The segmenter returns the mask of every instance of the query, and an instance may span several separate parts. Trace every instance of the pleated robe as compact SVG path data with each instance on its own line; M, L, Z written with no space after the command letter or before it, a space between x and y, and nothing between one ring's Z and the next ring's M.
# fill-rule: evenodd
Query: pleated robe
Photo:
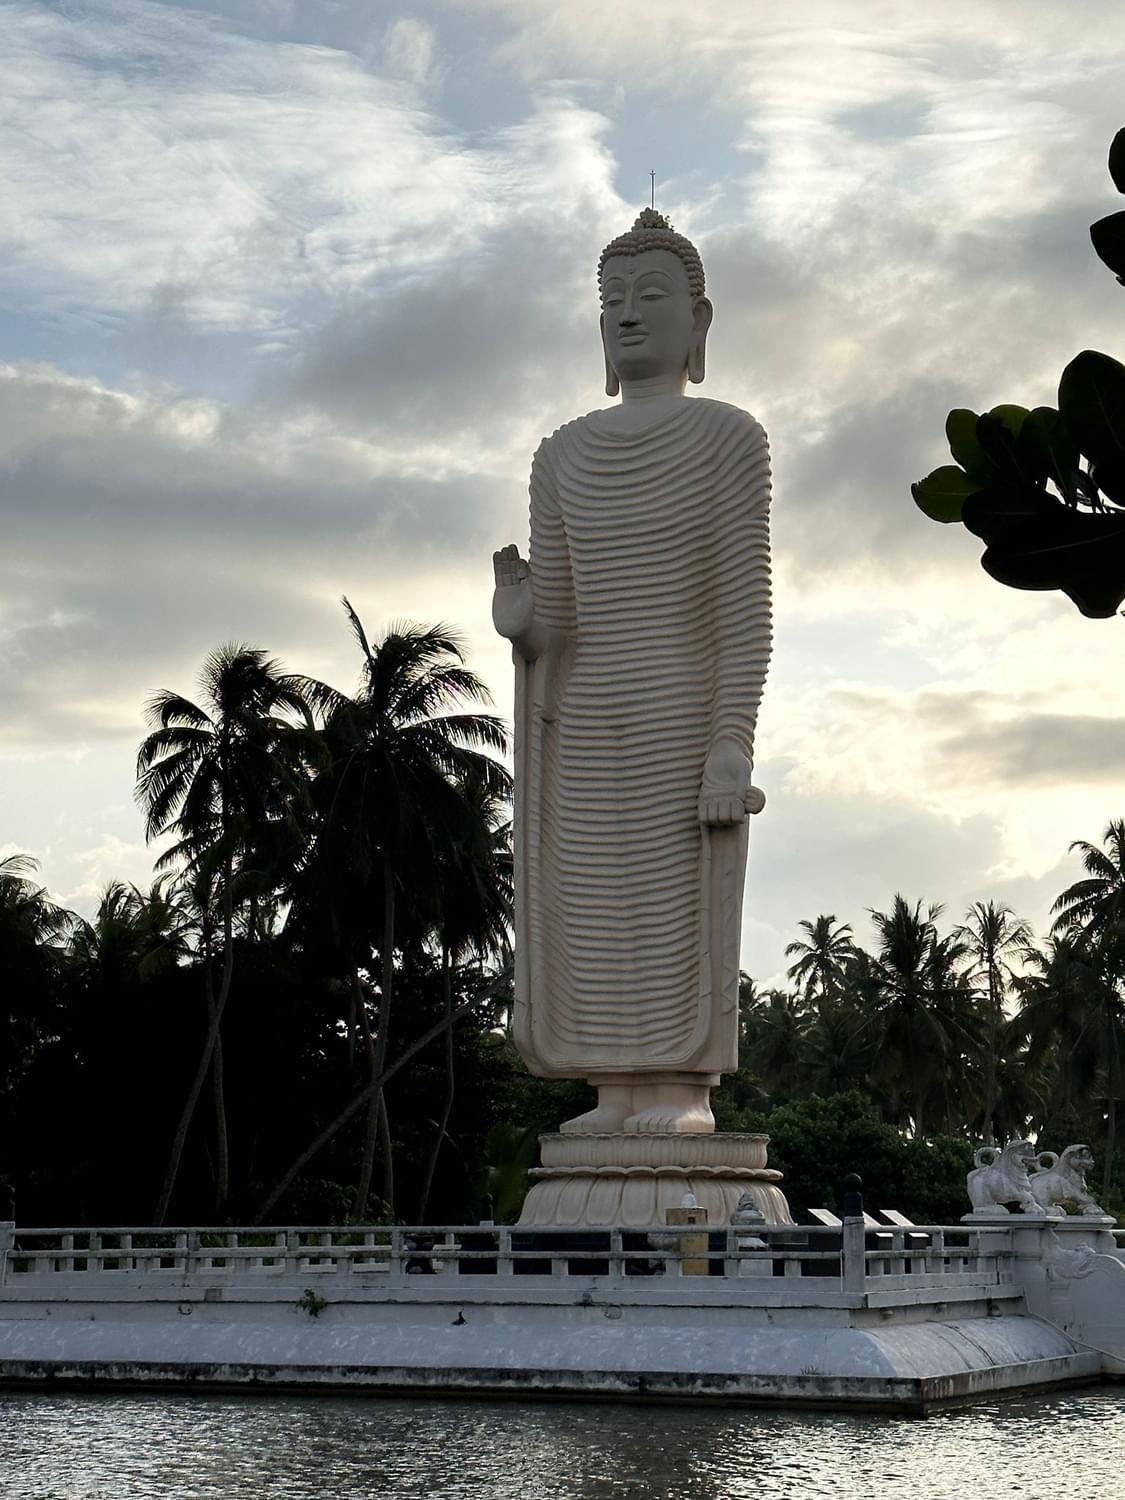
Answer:
M736 1068L739 949L748 825L704 829L697 818L701 780L708 751L720 736L735 739L752 763L755 723L770 652L769 459L765 433L749 414L719 401L686 398L641 432L618 432L597 412L569 423L543 441L533 460L530 488L530 564L536 619L551 644L534 663L516 655L515 821L516 931L515 1041L531 1071L547 1077L592 1077L623 1072L679 1071L713 1073Z

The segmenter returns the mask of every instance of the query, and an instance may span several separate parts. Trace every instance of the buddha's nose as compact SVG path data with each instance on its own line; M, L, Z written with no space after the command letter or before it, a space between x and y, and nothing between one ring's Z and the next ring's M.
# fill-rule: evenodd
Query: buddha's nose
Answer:
M619 320L620 326L625 327L635 326L640 320L634 293L632 288L627 288Z

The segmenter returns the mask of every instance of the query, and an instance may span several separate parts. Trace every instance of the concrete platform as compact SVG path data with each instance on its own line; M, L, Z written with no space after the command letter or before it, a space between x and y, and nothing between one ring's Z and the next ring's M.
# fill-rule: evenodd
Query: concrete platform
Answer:
M433 1230L326 1228L262 1230L9 1230L6 1268L0 1259L0 1384L38 1386L215 1388L691 1401L869 1408L918 1414L1009 1393L1125 1375L1125 1268L1107 1228L1043 1223L873 1231L856 1218L836 1230L767 1225L745 1245L733 1229L711 1236L711 1250L639 1247L617 1229L592 1246L569 1235L525 1237L505 1226ZM1112 1254L1088 1242L1100 1235Z
M296 1287L270 1289L266 1299L187 1297L140 1303L122 1296L101 1304L24 1302L0 1307L0 1384L302 1389L553 1397L720 1400L729 1402L866 1407L918 1413L1006 1391L1097 1380L1102 1359L1023 1311L1018 1294L947 1302L820 1307L787 1305L740 1307L685 1295L675 1301L629 1298L622 1289L589 1288L579 1300L522 1291L517 1303L463 1285L452 1299L426 1287L424 1300L332 1301L312 1316Z

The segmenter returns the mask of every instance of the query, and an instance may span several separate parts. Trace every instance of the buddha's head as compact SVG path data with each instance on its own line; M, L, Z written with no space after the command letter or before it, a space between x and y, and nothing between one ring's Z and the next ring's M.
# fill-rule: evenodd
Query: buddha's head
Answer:
M695 384L704 379L706 335L712 319L712 305L706 297L703 265L697 250L687 238L675 232L665 217L652 209L643 210L630 231L612 240L602 253L599 265L602 337L606 364L606 393L617 396L621 382L657 381L665 377L682 385L684 374Z

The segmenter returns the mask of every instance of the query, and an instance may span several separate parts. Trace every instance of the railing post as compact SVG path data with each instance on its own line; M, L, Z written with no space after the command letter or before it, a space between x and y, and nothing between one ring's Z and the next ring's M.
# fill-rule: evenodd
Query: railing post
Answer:
M497 1235L497 1273L501 1276L512 1276L516 1272L512 1256L512 1230L510 1226L498 1226Z
M908 1273L912 1268L912 1262L908 1262L905 1255L906 1245L905 1232L901 1229L892 1230L891 1242L892 1254L891 1264L894 1274L903 1275Z
M4 1286L6 1279L8 1257L14 1242L15 1232L15 1220L0 1221L0 1286Z
M611 1280L625 1280L625 1262L622 1233L621 1229L612 1229L610 1233L610 1248L609 1275Z
M724 1278L734 1278L739 1275L738 1244L737 1230L728 1226L724 1236L724 1249L723 1272Z
M845 1177L844 1182L842 1238L842 1290L847 1293L864 1294L866 1287L866 1228L863 1215L862 1179L853 1173Z
M944 1229L935 1227L930 1236L929 1252L925 1262L927 1270L930 1275L945 1275L947 1268Z

